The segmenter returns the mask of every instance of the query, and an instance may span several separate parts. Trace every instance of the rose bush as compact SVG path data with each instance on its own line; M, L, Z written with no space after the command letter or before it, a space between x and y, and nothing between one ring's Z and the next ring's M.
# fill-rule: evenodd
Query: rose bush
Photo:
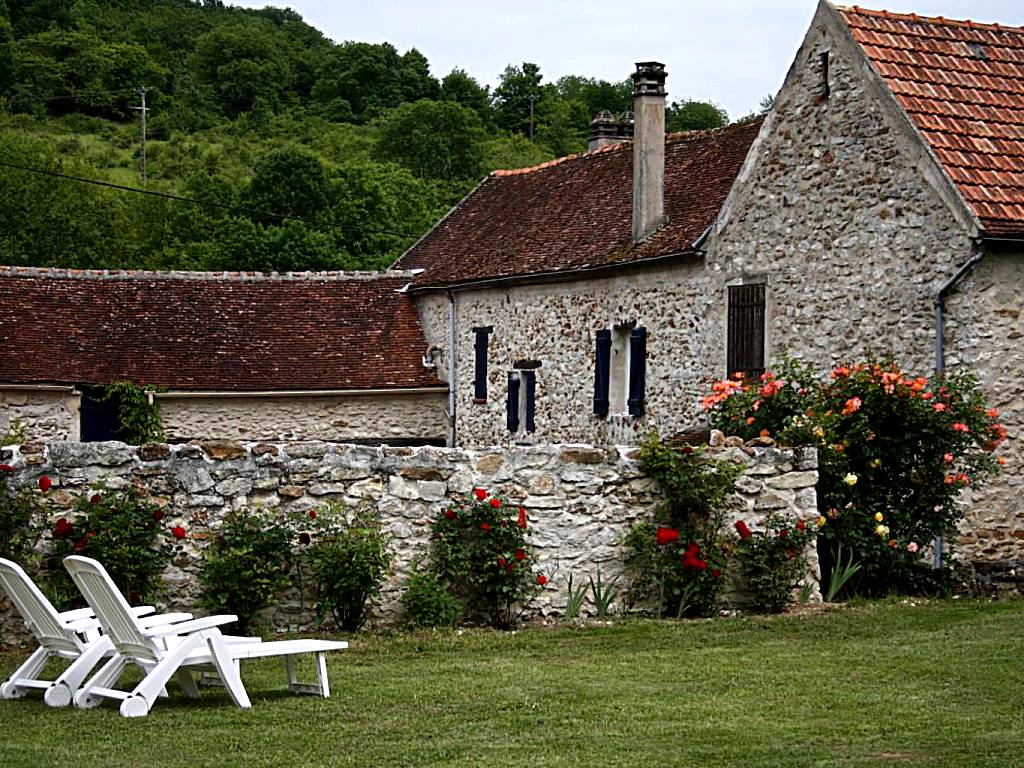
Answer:
M863 566L848 588L862 594L925 590L941 586L945 574L933 573L922 557L935 536L950 537L964 514L956 499L964 486L981 484L1004 461L992 454L1007 436L995 410L987 407L973 375L953 374L929 379L908 374L892 363L872 362L837 366L825 381L814 381L806 367L786 361L778 373L766 372L757 382L736 378L716 384L704 403L713 427L748 439L765 433L789 445L810 444L819 448L818 508L828 522L821 533L823 576L827 574L834 550L839 544Z

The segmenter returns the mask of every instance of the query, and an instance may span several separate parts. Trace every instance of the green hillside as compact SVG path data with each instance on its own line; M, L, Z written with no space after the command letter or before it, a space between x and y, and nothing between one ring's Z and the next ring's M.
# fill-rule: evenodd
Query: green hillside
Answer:
M537 64L509 65L493 92L459 69L438 79L417 49L401 53L389 44L333 43L291 11L272 8L253 10L190 0L0 0L0 264L74 267L231 270L374 269L387 265L492 169L531 165L585 148L588 121L601 108L621 112L630 107L630 85L573 76L546 83ZM724 124L725 113L711 105L685 102L669 109L669 128L686 129ZM146 179L141 176L140 90L146 96ZM75 180L84 179L149 191L145 194Z

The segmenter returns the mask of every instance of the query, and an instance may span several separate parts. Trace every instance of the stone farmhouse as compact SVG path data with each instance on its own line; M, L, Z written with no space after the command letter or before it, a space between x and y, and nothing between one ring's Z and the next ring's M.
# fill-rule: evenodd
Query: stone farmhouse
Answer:
M397 268L420 271L412 287L429 345L441 349L441 374L450 384L450 441L460 445L577 441L620 443L652 427L675 432L700 419L697 403L711 380L738 370L761 371L782 349L825 370L843 360L890 356L915 373L970 365L1016 439L1024 404L1021 299L1024 256L1024 29L837 7L822 1L770 112L763 119L708 132L663 137L664 73L658 64L637 65L634 140L527 169L493 174L396 263ZM1022 464L1018 441L1009 441L1007 472L973 501L967 537L980 557L1019 559L1024 523L1019 513ZM604 115L596 132L602 142L611 133Z
M606 114L595 122L595 149L531 168L493 173L381 276L84 274L11 268L0 273L0 405L0 434L13 413L48 438L86 436L76 417L88 403L88 386L124 377L168 388L159 397L169 438L228 437L444 442L465 447L527 443L629 444L649 428L677 432L701 420L698 403L711 381L736 370L761 371L783 350L825 369L841 361L890 355L915 374L969 365L1009 427L1008 463L999 481L973 497L966 538L979 558L1018 560L1024 527L1018 512L1023 471L1018 440L1024 403L1021 287L1024 257L1024 29L840 7L823 0L768 115L713 131L664 135L665 70L654 61L636 66L634 115L621 127Z
M171 442L193 439L318 440L399 444L444 444L446 387L421 360L426 346L413 303L401 290L411 277L400 274L310 274L275 276L235 274L120 272L112 273L8 268L0 270L0 435L6 434L17 420L32 441L115 439L119 425L111 403L102 401L102 386L120 380L156 385L164 432Z

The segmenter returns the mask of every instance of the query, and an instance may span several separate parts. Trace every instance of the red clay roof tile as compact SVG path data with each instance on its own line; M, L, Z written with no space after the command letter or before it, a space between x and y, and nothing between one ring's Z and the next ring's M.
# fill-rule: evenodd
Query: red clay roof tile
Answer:
M856 40L919 129L989 234L1024 235L1024 28L868 10L856 7L837 9Z
M228 273L101 272L0 267L0 382L28 383L105 384L121 379L185 390L252 391L310 389L362 389L442 386L432 370L420 365L425 343L415 307L408 295L397 291L409 282L410 275L371 276L336 273L304 273L280 276Z
M716 130L673 134L666 137L665 196L666 225L638 246L632 243L632 142L553 160L532 168L495 172L394 264L397 269L426 269L416 282L418 286L450 285L484 279L542 274L624 264L692 251L692 245L714 221L761 126L760 118Z

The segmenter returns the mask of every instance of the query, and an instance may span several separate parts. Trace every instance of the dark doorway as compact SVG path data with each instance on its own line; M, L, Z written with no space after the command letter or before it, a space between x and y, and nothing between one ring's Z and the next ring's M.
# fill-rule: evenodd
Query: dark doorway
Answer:
M80 386L79 388L82 393L80 412L80 438L82 442L92 442L116 440L120 439L121 426L118 414L118 399L115 395L107 398L105 388Z

